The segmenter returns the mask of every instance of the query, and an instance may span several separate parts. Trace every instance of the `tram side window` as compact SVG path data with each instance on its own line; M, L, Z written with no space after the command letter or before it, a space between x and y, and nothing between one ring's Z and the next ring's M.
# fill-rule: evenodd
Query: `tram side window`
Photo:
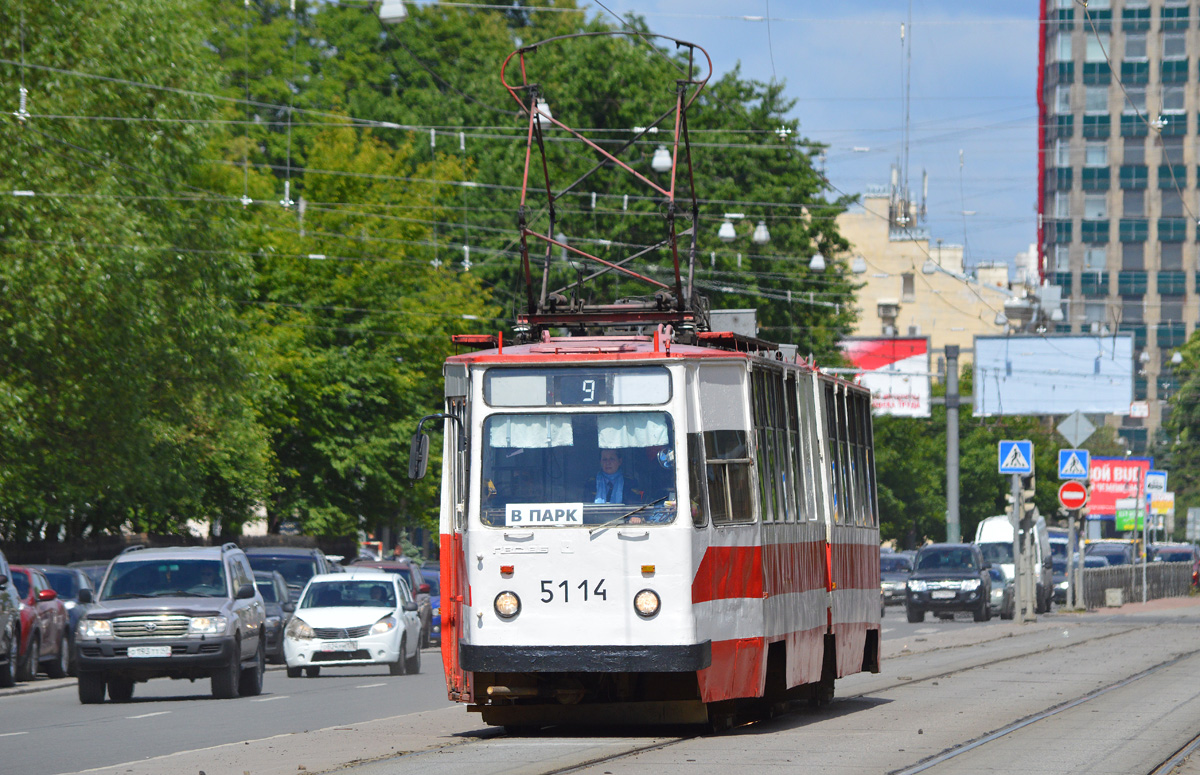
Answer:
M784 384L784 395L786 406L784 437L786 437L789 454L787 471L789 486L786 493L789 500L788 521L803 521L803 503L802 498L804 483L799 442L798 423L798 411L796 395L796 382L794 373L789 373Z
M769 417L768 374L761 370L754 370L752 377L753 401L753 422L756 434L757 446L756 452L760 501L764 523L773 521L775 510L774 487L774 469Z
M844 492L841 482L841 468L839 452L837 398L833 384L826 384L825 390L826 429L825 433L830 465L829 478L831 485L833 515L835 523L840 523L844 520L845 500L843 496Z
M800 414L798 414L802 473L800 490L807 518L814 521L821 518L822 510L822 493L819 484L821 479L817 464L819 444L817 437L817 422L816 397L813 391L813 376L804 374L797 380L798 386Z
M787 415L784 404L783 391L785 383L785 374L781 372L770 374L771 422L771 431L774 441L778 511L775 517L781 521L794 521L795 501L792 491L796 479L791 470L787 438Z
M704 431L707 488L710 513L713 524L753 523L754 519L750 471L752 462L749 455L748 434L744 431L728 430Z
M689 433L687 437L688 469L691 516L695 527L702 528L707 524L708 501L703 450L703 443L699 433Z

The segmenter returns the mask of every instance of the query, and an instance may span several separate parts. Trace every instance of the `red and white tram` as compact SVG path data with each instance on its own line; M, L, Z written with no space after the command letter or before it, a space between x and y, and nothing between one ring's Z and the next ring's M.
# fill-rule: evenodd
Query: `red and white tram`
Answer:
M879 669L880 620L878 542L869 392L800 363L778 361L772 352L674 344L665 332L653 337L545 338L537 343L484 350L451 358L446 365L446 413L441 520L443 655L450 699L468 703L493 725L646 720L702 723L729 713L737 700L827 699L838 676ZM604 497L600 461L606 450L619 454L624 492L613 503ZM733 335L701 334L702 343L735 345Z
M445 406L443 420L441 513L442 653L450 698L481 712L486 723L515 726L559 723L728 722L744 703L770 707L795 698L829 699L837 677L880 668L879 538L869 393L757 339L710 331L707 301L693 289L699 204L693 186L686 112L708 78L676 81L672 167L664 188L538 107L542 87L528 81L526 54L544 45L600 33L546 40L517 51L522 85L506 86L528 117L528 138L519 222L528 309L518 317L518 343L506 347L498 337L457 337L459 343L484 348L452 357L445 364ZM541 162L550 227L536 232L526 197L534 147L540 149L543 123L571 133L604 159L595 169L623 168L663 198L666 238L622 261L606 261L553 238L556 199L547 162ZM602 267L593 277L613 272L654 287L654 297L603 305L586 302L581 280L552 292L552 251L562 249ZM672 285L631 270L631 260L657 251L675 267ZM677 233L676 180L688 181L692 228ZM418 427L409 475L424 475L430 439ZM528 243L545 244L538 291ZM686 51L687 73L704 50L670 38ZM691 236L685 263L679 238ZM575 336L553 337L552 330L571 330Z

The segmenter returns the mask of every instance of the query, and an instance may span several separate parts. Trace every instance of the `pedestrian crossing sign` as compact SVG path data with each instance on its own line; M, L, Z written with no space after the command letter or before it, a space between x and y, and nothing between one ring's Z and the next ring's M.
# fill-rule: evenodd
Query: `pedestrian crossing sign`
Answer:
M999 474L1032 474L1034 470L1033 457L1033 446L1030 440L1005 440L999 442Z
M1058 475L1060 479L1087 479L1089 475L1090 463L1090 452L1085 449L1061 449L1059 453L1059 471Z

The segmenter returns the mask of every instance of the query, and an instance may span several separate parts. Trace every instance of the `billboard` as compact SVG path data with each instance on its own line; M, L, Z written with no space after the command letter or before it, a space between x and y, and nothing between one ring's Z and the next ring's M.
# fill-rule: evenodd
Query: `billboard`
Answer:
M1145 512L1145 500L1144 478L1152 465L1152 460L1144 458L1102 458L1092 457L1089 474L1091 495L1087 509L1090 517L1112 519L1117 515L1119 500L1136 499L1141 492L1142 511Z
M1128 333L1102 336L1048 335L976 336L974 340L974 371L973 390L975 414L981 416L1010 415L1067 415L1077 411L1092 414L1128 415L1132 401L1134 373L1133 336Z
M851 338L841 341L840 346L847 360L858 370L855 381L871 390L873 412L878 415L889 415L907 417L930 417L930 386L929 341L927 337L912 337L906 338L882 337L878 338Z

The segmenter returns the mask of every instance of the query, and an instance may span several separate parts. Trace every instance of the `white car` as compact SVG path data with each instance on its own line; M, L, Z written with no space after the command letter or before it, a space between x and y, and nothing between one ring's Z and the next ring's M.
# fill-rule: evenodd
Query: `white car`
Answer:
M284 653L288 677L300 677L302 671L310 677L318 676L322 666L387 664L392 675L419 672L421 634L418 607L406 583L397 575L371 569L313 576L302 591L297 609L285 632Z

